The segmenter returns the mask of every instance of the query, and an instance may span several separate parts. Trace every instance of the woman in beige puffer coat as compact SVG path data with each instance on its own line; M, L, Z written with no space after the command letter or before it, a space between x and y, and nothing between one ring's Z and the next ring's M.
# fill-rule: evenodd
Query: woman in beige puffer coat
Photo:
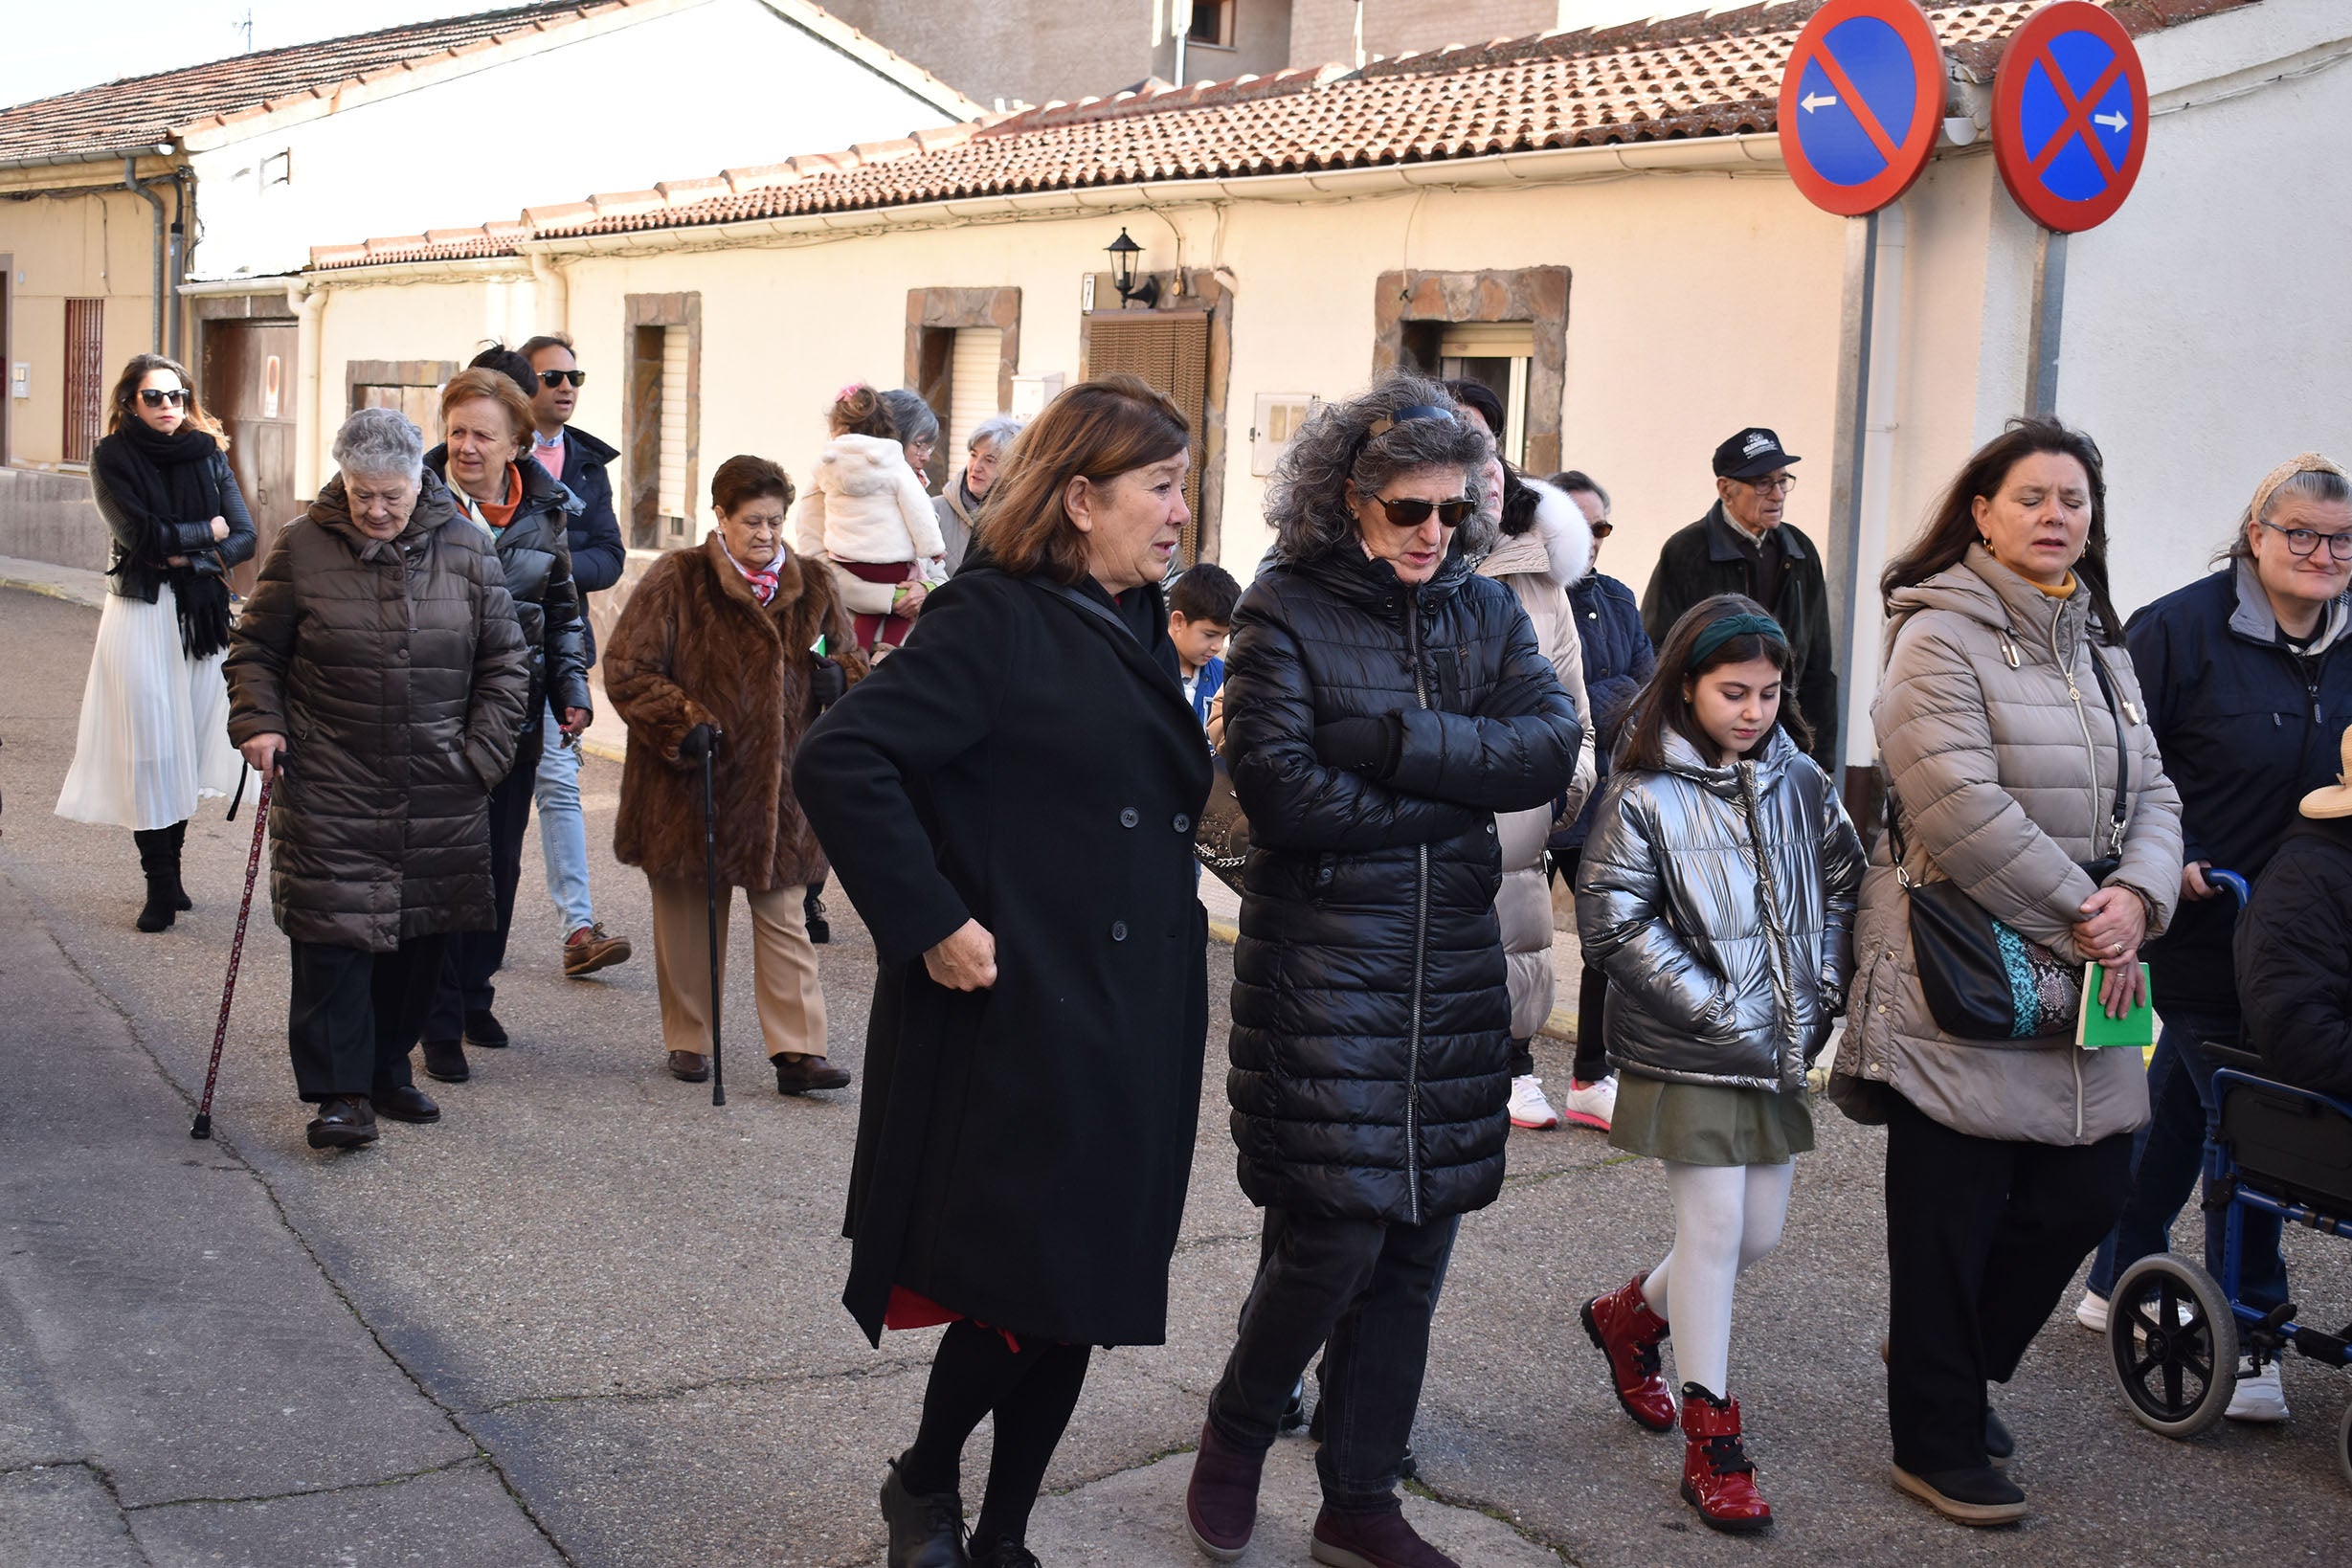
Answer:
M2162 931L2178 898L2183 852L2178 795L2164 772L2107 588L2104 486L2096 446L2055 421L2023 419L1970 459L1917 545L1886 571L1885 665L1872 714L1884 769L1898 803L1911 880L1953 880L1984 910L2072 968L2094 958L2137 983L2139 945ZM1923 995L1910 934L1908 898L1882 837L1862 888L1856 936L1857 977L1830 1093L1853 1118L1889 1125L1886 1187L1891 1288L1889 1402L1897 1486L1962 1523L2001 1523L2024 1514L2025 1494L1991 1466L2011 1445L1986 1401L1986 1380L2006 1381L2085 1257L2112 1224L2129 1189L2131 1133L2147 1119L2147 1098L2139 1052L2078 1050L2071 1027L2032 1040L1960 1039L1939 1028ZM2119 744L2127 774L2121 844L2110 849ZM2080 864L2115 853L2120 863L2096 885Z
M1585 737L1562 811L1555 803L1522 812L1497 814L1495 820L1504 878L1495 904L1505 952L1515 1057L1511 1109L1514 1127L1557 1127L1558 1118L1535 1076L1531 1042L1553 1012L1556 989L1554 911L1543 858L1552 824L1576 818L1595 783L1596 766L1591 717L1580 646L1566 591L1588 571L1593 556L1591 527L1570 497L1547 484L1512 473L1503 485L1503 537L1478 571L1512 588L1528 614L1542 651L1569 694Z

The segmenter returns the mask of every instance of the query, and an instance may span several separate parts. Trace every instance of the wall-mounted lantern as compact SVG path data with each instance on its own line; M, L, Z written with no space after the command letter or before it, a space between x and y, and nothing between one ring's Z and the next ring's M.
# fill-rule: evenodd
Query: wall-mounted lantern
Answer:
M1140 300L1148 309L1157 304L1160 294L1158 280L1148 278L1140 284L1135 283L1136 259L1143 254L1143 248L1131 238L1126 229L1122 227L1118 238L1106 249L1111 258L1114 285L1124 304Z

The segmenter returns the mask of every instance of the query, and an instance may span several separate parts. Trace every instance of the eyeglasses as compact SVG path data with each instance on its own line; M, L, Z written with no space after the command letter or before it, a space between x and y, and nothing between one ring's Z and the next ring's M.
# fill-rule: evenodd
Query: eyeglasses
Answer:
M141 402L149 409L161 408L168 404L173 407L185 407L189 401L190 393L184 390L164 391L156 389L141 389L138 394ZM2309 553L2305 550L2297 553Z
M1456 527L1475 512L1477 504L1468 498L1458 498L1442 502L1433 502L1419 498L1392 499L1376 495L1373 500L1382 507L1391 525L1403 527L1419 527L1434 514L1445 527Z
M1597 541L1608 539L1613 531L1613 524L1605 519L1590 525L1590 530L1593 538Z
M587 372L575 369L571 370L550 370L537 372L539 381L546 389L553 389L567 381L575 389L584 383Z
M1743 479L1739 481L1759 494L1787 494L1795 489L1798 482L1794 475L1784 474L1777 476L1766 476L1755 479Z
M2352 530L2323 533L2308 528L2287 528L2263 521L2260 526L2284 536L2290 552L2296 557L2310 557L2316 552L2321 540L2325 540L2331 559L2340 562L2352 560Z

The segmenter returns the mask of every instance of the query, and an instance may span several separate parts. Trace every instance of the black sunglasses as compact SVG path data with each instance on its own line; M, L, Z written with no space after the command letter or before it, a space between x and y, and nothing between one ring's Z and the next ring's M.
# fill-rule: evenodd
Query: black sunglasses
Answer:
M167 391L149 388L139 390L138 395L141 402L146 407L152 409L164 407L168 404L174 407L183 407L188 403L190 394L184 390Z
M586 372L578 370L550 370L536 372L543 388L553 389L568 380L575 390L585 382Z
M1605 540L1613 533L1613 524L1606 519L1590 525L1592 536L1597 540Z
M1425 523L1434 512L1443 526L1456 527L1475 512L1477 504L1469 499L1462 497L1439 503L1418 498L1391 499L1375 495L1372 499L1383 508L1391 525L1405 527L1417 527Z

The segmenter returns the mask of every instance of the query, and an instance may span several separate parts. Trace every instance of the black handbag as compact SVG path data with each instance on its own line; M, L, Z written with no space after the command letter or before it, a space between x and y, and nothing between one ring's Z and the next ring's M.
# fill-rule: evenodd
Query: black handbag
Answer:
M2072 1030L2080 1009L2082 978L2079 969L1987 912L1952 881L1915 882L1907 869L1899 799L1890 784L1885 804L1891 854L1898 882L1905 889L1915 968L1929 1011L1944 1033L1962 1039L2029 1041ZM2097 885L2119 867L2129 800L2128 736L2109 675L2094 648L2090 661L2116 724L2118 767L2107 855L2080 866Z
M1249 823L1234 794L1230 773L1221 754L1216 754L1210 795L1196 823L1194 848L1198 862L1237 893L1241 891L1243 872L1250 851Z

